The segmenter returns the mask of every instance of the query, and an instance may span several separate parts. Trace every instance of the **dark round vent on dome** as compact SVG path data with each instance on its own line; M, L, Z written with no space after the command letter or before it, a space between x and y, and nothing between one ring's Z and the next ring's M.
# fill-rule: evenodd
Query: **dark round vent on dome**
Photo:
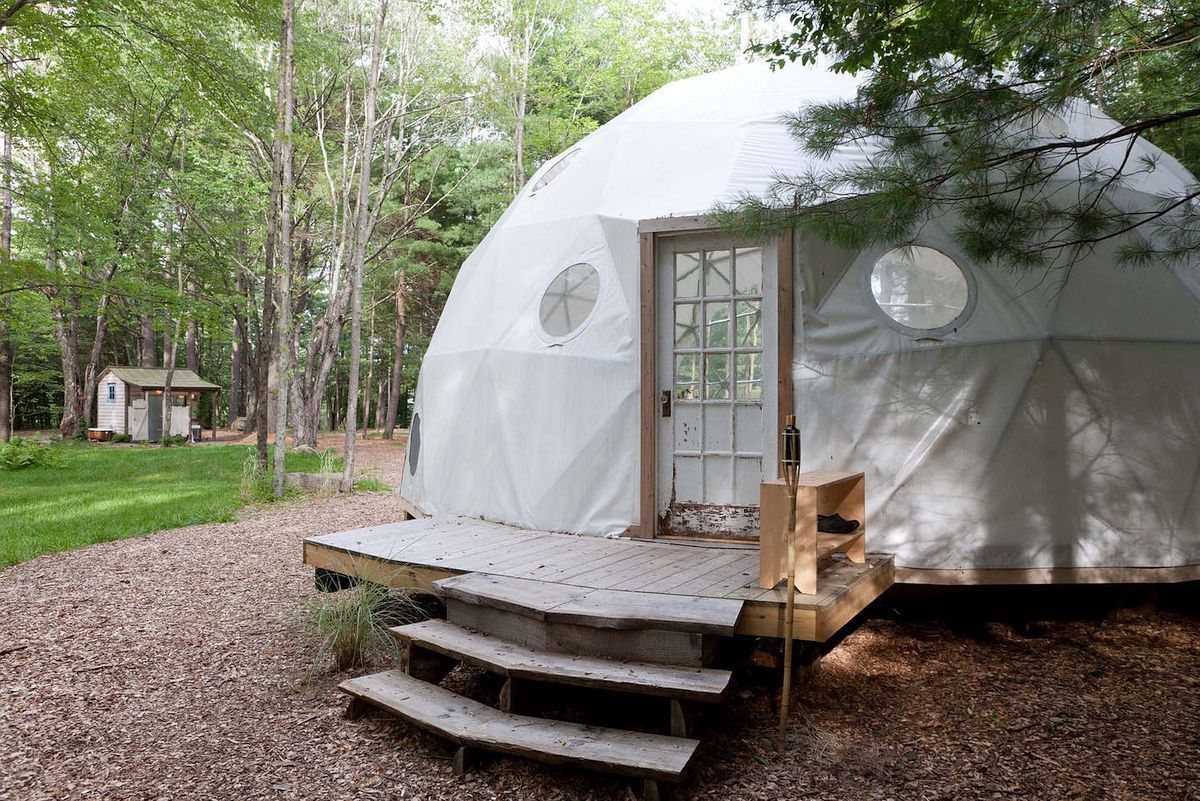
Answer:
M414 414L410 427L409 441L408 446L408 466L410 474L415 476L419 458L421 441L420 430L420 418L419 414Z

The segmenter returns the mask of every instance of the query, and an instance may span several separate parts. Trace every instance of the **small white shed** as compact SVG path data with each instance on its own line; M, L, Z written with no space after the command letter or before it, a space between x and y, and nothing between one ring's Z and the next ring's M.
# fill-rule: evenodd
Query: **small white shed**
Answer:
M167 369L114 366L103 371L97 384L96 427L131 436L134 441L158 441L165 435L190 436L193 424L198 424L199 400L202 393L214 394L212 421L213 435L215 439L216 395L220 389L219 385L203 380L192 370L178 369L173 370L169 397L165 396ZM167 402L173 404L169 432L164 432Z

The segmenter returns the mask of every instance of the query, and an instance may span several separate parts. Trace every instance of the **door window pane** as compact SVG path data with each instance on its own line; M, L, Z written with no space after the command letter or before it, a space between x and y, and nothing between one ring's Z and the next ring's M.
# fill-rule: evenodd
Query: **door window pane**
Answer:
M761 295L763 269L761 248L740 248L735 250L735 289L737 295Z
M713 303L706 303L704 308L706 329L704 347L709 348L727 348L730 344L730 304L727 300Z
M761 301L737 301L736 306L736 343L738 347L748 347L761 348L763 343L761 320Z
M705 280L704 291L707 296L721 296L730 294L731 284L731 256L730 251L705 251Z
M700 348L699 318L700 304L696 303L683 303L675 305L675 348Z
M694 297L700 297L701 290L700 253L675 253L675 298Z
M700 398L700 377L699 370L700 356L696 354L682 354L675 357L675 398L683 400L694 400Z
M729 372L729 356L725 354L705 354L705 399L722 400L730 398Z
M737 385L736 396L738 400L762 400L762 358L760 353L739 353L736 357L736 381Z

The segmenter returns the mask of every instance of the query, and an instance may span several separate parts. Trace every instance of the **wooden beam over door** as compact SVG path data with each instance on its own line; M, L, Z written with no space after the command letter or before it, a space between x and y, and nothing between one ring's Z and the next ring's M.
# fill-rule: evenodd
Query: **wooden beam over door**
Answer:
M654 218L639 221L638 230L640 235L664 233L695 233L712 232L716 230L715 224L711 219L696 215Z

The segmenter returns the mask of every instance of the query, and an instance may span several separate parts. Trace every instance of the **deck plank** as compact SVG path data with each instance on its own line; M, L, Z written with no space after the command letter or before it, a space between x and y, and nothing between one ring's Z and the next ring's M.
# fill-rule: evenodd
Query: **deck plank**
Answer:
M338 688L356 698L389 711L413 724L466 746L525 757L553 764L572 764L595 770L673 782L681 779L699 744L696 740L625 731L529 717L505 713L395 670L345 681Z
M462 573L493 572L526 580L566 584L585 589L610 589L614 587L663 595L727 599L745 602L754 615L744 617L737 632L774 631L772 607L785 604L784 590L758 588L758 550L701 544L587 537L526 530L460 518L426 518L310 537L305 540L304 559L309 564L397 586L428 590L436 581ZM796 598L797 615L806 610L818 614L806 630L828 632L827 621L848 620L887 588L894 579L894 565L885 555L873 554L865 564L854 564L838 557L820 560L819 593Z
M703 595L705 589L721 582L743 574L748 571L757 570L758 564L757 551L752 554L743 554L733 561L726 564L717 569L707 572L674 587L669 592L684 594L692 594Z
M686 569L676 571L664 576L658 576L652 581L634 588L638 591L647 592L668 592L702 576L720 571L730 564L742 558L743 554L733 551L708 553L693 561Z

